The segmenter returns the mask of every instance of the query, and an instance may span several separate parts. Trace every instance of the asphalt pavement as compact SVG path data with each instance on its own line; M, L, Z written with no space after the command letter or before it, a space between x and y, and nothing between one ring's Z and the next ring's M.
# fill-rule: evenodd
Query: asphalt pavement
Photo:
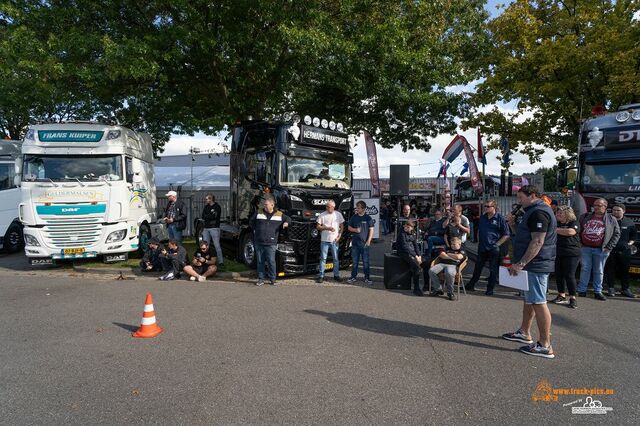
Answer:
M519 344L500 339L500 334L518 328L523 303L510 290L501 288L493 298L477 292L452 302L443 298L413 297L410 292L383 290L381 256L389 247L388 241L372 245L374 288L328 282L319 286L309 278L283 280L283 285L256 287L250 281L163 282L147 277L116 281L116 275L80 274L68 269L29 269L20 255L0 257L0 424L127 424L443 424L586 423L637 424L640 402L639 299L610 299L606 303L580 297L578 310L552 305L552 338L557 357L551 361L518 353ZM154 339L133 339L131 334L139 325L146 292L153 294L156 317L164 332ZM612 389L613 395L594 395L606 414L572 414L572 409L588 403L585 395L557 395L558 401L534 401L532 397L553 399L553 389L579 393L584 388Z

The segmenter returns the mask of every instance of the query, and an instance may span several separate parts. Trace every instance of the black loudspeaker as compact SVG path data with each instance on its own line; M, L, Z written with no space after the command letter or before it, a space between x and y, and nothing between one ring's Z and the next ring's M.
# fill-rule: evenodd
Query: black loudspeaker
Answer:
M409 177L410 169L409 165L390 165L390 182L389 187L391 196L409 196Z
M393 254L388 253L384 255L384 286L388 289L395 289L410 290L412 287L412 276L410 266L398 256Z

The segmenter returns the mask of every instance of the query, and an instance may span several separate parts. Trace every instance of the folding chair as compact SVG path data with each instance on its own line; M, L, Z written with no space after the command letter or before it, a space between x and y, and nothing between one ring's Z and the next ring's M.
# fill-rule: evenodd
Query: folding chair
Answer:
M454 284L457 288L457 295L459 299L460 293L460 288L462 287L463 292L466 296L466 290L464 285L463 272L467 265L468 259L469 257L465 258L461 264L457 266L456 271L456 275L454 279ZM440 257L436 257L431 263L430 268L441 262L440 261ZM429 292L431 292L431 282L429 279ZM442 271L441 274L445 274Z

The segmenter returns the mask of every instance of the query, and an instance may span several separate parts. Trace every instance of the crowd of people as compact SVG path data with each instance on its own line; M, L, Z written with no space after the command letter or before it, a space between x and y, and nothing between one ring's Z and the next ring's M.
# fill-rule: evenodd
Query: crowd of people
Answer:
M523 186L517 193L518 202L505 217L499 212L496 200L490 199L485 202L477 226L477 255L472 277L465 286L465 291L474 291L486 264L489 270L485 294L491 297L498 282L500 259L508 250L507 243L512 243L513 263L508 270L513 276L527 270L528 290L523 292L524 307L521 326L516 331L504 334L502 338L527 344L520 350L527 354L550 358L555 357L550 341L551 315L547 306L548 282L550 273L555 273L558 295L550 302L577 308L576 296L586 296L588 284L592 281L595 300L604 301L603 286L606 281L608 297L616 296L616 282L620 283L620 295L631 298L636 297L629 287L629 272L630 260L635 251L636 232L635 223L625 216L625 205L614 204L609 214L607 200L601 198L594 201L591 211L577 218L571 206L561 206L539 193L535 187ZM472 233L471 224L459 204L450 209L436 208L422 231L418 229L419 219L410 205L405 203L397 222L402 229L397 231L394 246L396 253L406 264L411 276L413 294L423 296L430 282L429 295L435 297L446 295L449 300L455 300L454 286L467 262L464 244ZM220 245L220 208L212 195L208 195L202 216L204 223L203 237L190 260L181 242L186 217L182 203L178 200L174 191L166 193L169 200L163 220L167 223L170 239L166 247L152 238L140 266L144 272L162 271L161 280L174 280L183 273L193 281L203 281L215 275L222 260ZM333 264L333 280L340 282L339 242L346 231L350 234L352 263L351 274L348 283L356 283L361 261L365 284L371 286L369 249L373 239L375 222L366 212L367 205L361 200L356 203L354 213L347 222L332 200L328 200L325 211L318 216L315 225L320 234L320 263L316 282L321 283L325 280L327 258L330 251ZM276 286L276 249L280 232L290 225L291 219L276 207L272 196L266 195L262 206L248 221L253 232L258 274L256 285L261 286L268 282ZM534 318L540 335L535 344L530 333ZM383 225L383 233L391 233L391 227ZM424 278L424 286L419 285L421 274ZM575 278L580 266L579 281ZM391 210L389 202L384 207Z

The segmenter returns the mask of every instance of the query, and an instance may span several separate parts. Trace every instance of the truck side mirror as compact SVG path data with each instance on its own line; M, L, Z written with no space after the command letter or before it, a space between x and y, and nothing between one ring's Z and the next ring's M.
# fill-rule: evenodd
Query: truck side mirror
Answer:
M557 180L557 185L559 188L563 188L567 185L568 175L568 162L565 160L563 160L558 163L558 168L556 180Z
M259 182L266 182L266 164L267 158L265 152L260 151L256 153L256 180Z

